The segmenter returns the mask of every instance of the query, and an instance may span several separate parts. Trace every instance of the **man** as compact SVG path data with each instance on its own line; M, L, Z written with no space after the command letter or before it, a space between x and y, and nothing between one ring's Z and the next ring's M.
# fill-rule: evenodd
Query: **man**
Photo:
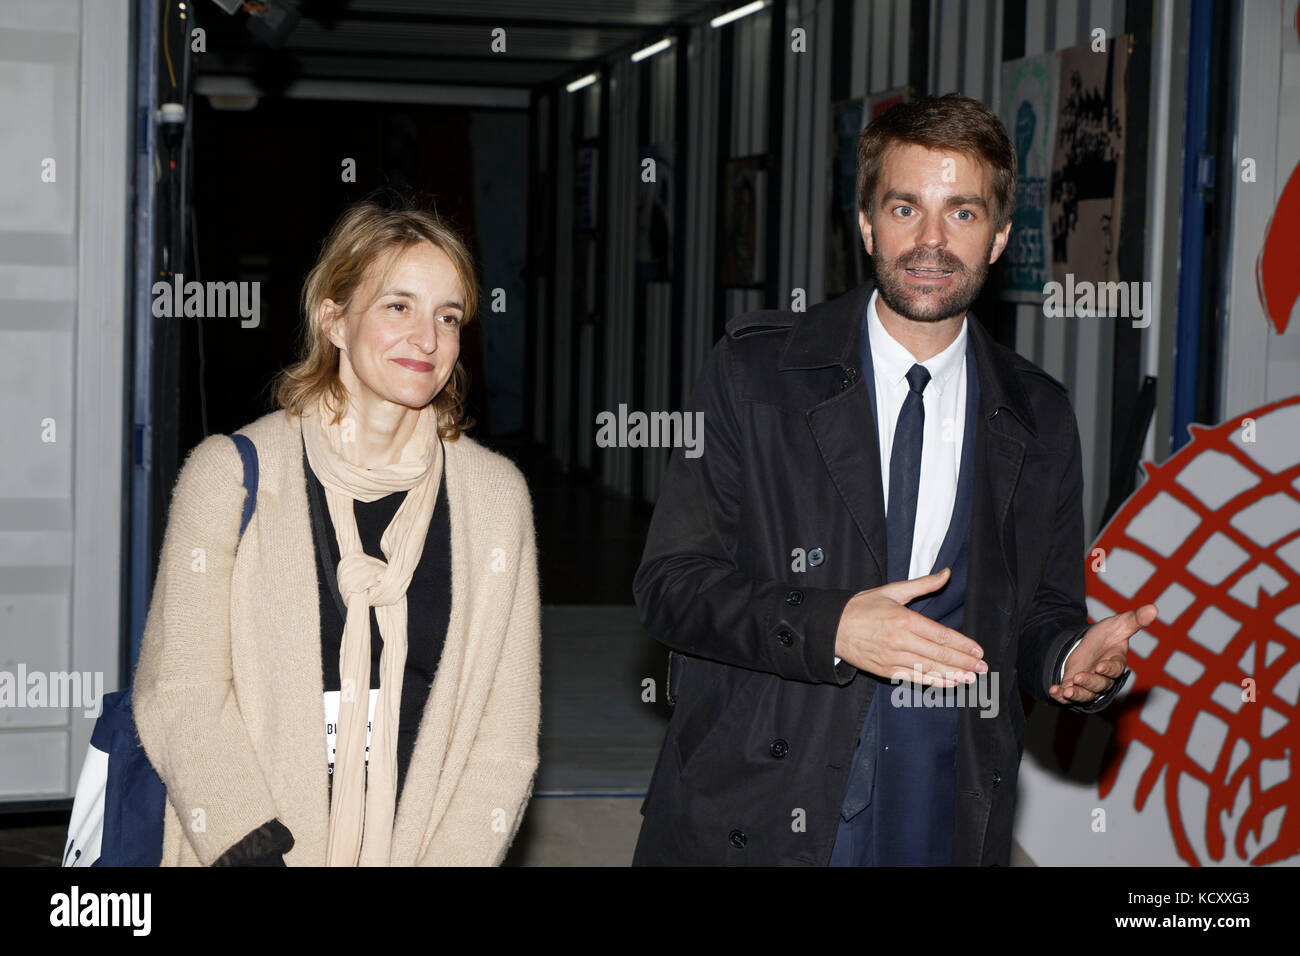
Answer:
M1062 384L991 338L967 311L1008 240L1015 196L1015 153L998 119L975 100L952 94L894 106L863 131L858 144L859 226L878 279L804 313L762 310L732 319L703 372L690 407L704 412L706 453L694 459L674 453L633 588L645 626L672 649L668 694L674 711L645 802L634 864L995 865L1009 862L1017 777L1026 721L1017 690L1090 713L1107 705L1127 677L1127 639L1157 616L1152 604L1088 625L1085 618L1081 455L1076 421Z

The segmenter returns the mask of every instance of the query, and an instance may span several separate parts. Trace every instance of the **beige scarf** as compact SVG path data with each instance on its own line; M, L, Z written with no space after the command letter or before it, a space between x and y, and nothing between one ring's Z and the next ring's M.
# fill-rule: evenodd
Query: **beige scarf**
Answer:
M339 662L341 692L327 846L327 866L388 866L396 800L396 757L402 683L407 649L407 589L422 553L439 488L443 450L437 431L436 410L430 405L419 411L419 419L396 464L373 471L351 463L343 456L343 429L347 419L335 425L323 398L302 416L302 431L309 464L324 488L341 556L337 571L338 588L347 611ZM404 489L409 492L381 537L381 548L387 562L364 553L353 511L353 499L368 502ZM383 644L380 662L380 688L374 714L368 775L366 764L366 729L370 692L371 648L370 608L374 606Z

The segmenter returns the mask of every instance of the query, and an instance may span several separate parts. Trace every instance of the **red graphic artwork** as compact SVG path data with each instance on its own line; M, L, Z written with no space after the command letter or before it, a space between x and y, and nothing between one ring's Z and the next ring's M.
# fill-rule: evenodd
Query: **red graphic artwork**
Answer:
M1300 270L1295 269L1295 263L1300 256L1300 165L1292 172L1265 229L1265 239L1256 263L1256 276L1259 299L1267 317L1279 334L1285 333L1290 315L1300 295ZM1295 26L1297 37L1300 38L1300 5L1296 7Z
M1256 264L1256 276L1259 299L1267 317L1279 334L1284 333L1289 323L1290 314L1300 296L1300 271L1295 267L1300 254L1300 165L1292 172L1266 228L1264 242Z
M1190 865L1224 861L1226 841L1231 838L1236 857L1255 865L1283 862L1300 853L1300 780L1292 765L1300 743L1297 698L1300 694L1300 395L1261 407L1215 427L1192 426L1193 440L1163 465L1143 464L1147 479L1102 531L1088 560L1087 583L1089 621L1154 602L1160 618L1130 640L1128 662L1135 675L1128 696L1092 717L1062 712L1052 747L1062 767L1070 767L1087 720L1105 720L1111 727L1098 796L1130 799L1114 791L1125 759L1148 760L1132 795L1133 810L1141 812L1163 774L1163 797L1171 835L1180 857ZM1203 828L1206 859L1199 859L1188 834L1190 827ZM1237 817L1235 832L1224 834L1223 817ZM1191 790L1207 795L1202 812L1200 800L1188 797Z

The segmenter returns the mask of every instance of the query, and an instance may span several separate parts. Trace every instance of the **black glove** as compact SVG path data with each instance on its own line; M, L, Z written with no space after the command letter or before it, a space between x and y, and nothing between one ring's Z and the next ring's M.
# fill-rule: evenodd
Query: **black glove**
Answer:
M293 848L294 842L291 832L277 819L272 819L248 834L219 857L212 865L216 867L225 866L243 866L286 867L283 855Z

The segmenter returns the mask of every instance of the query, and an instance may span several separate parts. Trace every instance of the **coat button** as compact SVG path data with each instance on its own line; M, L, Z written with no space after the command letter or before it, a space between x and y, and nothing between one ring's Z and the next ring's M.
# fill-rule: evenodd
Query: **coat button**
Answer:
M778 631L776 636L779 643L787 647L793 643L793 635L790 630L783 628Z
M1001 778L1000 772L995 768L992 772L992 780L993 788L996 789L998 788Z
M771 756L778 759L784 758L789 753L789 746L787 741L782 738L777 738L771 742L769 749Z
M786 600L786 603L791 606L797 606L801 604L803 600L803 593L799 590L793 590L788 593Z
M747 842L747 838L743 831L737 830L732 830L729 834L728 839L731 846L737 849L744 849Z
M812 566L818 566L822 564L824 560L824 554L821 548L815 548L808 553L808 563Z

